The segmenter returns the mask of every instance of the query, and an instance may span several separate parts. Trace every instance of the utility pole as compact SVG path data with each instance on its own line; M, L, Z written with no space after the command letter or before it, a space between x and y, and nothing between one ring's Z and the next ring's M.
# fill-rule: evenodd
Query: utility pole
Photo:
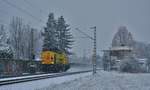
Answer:
M96 61L97 57L95 56L97 55L96 48L97 50L96 45L96 26L92 27L89 29L94 29L94 40L93 40L94 42L93 46L94 44L93 51L93 59L92 57L93 65L93 74L97 73L96 72Z
M34 50L34 29L31 29L31 55L30 57L33 61L35 59Z
M96 43L96 26L92 27L89 29L94 29L94 38L88 35L82 31L77 28L75 29L77 30L88 38L92 40L93 40L93 46L94 44L93 49L92 61L93 67L93 75L96 74L96 58L97 60L96 55L97 55L96 48L97 50L96 46L97 48Z

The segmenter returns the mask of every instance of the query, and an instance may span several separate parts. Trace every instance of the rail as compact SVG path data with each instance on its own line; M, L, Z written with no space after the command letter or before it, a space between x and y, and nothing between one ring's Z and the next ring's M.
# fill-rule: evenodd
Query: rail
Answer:
M31 81L45 79L50 78L54 78L59 77L72 75L76 74L87 73L88 72L92 72L92 70L86 70L84 71L70 72L57 73L53 74L48 74L34 75L30 76L20 77L12 78L0 79L0 86L5 85L18 83Z

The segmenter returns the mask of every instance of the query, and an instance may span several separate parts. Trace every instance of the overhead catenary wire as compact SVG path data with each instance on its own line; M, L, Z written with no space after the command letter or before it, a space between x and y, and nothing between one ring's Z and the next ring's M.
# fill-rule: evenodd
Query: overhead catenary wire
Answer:
M1 0L4 2L9 5L13 7L26 14L34 19L39 22L43 22L46 23L37 17L33 15L24 9L19 7L16 5L6 0Z
M27 0L23 0L27 5L28 3L28 6L32 7L30 8L37 8L37 7ZM41 13L46 13L41 9L39 9L40 14ZM36 9L36 10L37 10L38 9Z
M84 39L86 37L92 39L93 40L95 39L84 32L79 29L80 28L74 28L85 36Z
M97 53L96 50L97 50L96 46L97 48L96 43L96 26L92 27L89 29L94 29L94 37L89 36L89 35L77 28L75 29L77 30L85 36L90 39L94 41L93 44L94 42L93 47L93 60L92 58L93 64L93 75L97 74L96 73L96 57Z
M31 7L33 7L33 5L29 2L26 0L22 0Z

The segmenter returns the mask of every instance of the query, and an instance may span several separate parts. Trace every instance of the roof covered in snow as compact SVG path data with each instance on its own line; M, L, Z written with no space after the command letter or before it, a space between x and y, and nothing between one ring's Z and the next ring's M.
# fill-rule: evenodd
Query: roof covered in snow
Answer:
M130 47L126 46L120 46L116 47L113 47L109 50L114 51L118 51L123 50L130 51L134 50Z
M133 48L126 46L118 46L114 47L111 47L111 48L107 50L102 50L105 51L132 51L133 49Z

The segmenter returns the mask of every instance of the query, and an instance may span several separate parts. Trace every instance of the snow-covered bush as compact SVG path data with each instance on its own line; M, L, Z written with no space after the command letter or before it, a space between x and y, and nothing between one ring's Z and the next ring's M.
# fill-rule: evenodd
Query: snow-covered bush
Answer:
M9 58L13 58L13 51L10 46L6 44L4 45L5 44L0 44L0 58L4 58L2 59L6 58L4 59Z
M134 73L143 72L143 70L138 61L134 58L127 58L123 60L122 60L120 64L120 71L123 72L127 72Z
M3 25L0 25L0 58L13 58L13 51L11 47L8 43L8 37L6 33L6 31Z

